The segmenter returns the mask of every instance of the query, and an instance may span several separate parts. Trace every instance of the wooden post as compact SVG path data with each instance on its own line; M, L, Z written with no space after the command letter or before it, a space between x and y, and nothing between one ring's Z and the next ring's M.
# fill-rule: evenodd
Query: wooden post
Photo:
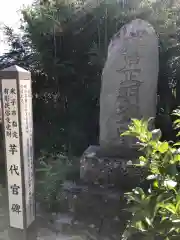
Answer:
M34 179L33 152L33 128L32 105L31 77L31 73L15 65L4 69L0 73L1 98L3 130L5 151L5 155L7 175L7 182L9 206L9 221L10 227L23 230L25 233L27 229L35 220L35 202Z

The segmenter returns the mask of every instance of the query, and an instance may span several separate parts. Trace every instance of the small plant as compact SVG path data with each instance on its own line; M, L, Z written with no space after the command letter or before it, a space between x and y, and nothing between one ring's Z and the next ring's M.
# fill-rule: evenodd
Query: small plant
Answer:
M149 189L147 190L138 187L132 190L132 192L125 193L128 205L127 211L131 213L132 218L128 222L127 226L123 234L122 239L125 240L137 235L139 239L149 240L158 239L173 240L180 239L180 175L178 169L180 162L180 142L174 143L172 142L160 141L161 137L161 129L149 130L149 122L142 120L132 119L132 122L129 126L129 130L121 135L135 137L138 141L140 149L144 154L140 156L137 166L145 169L147 173L147 179L149 182ZM180 110L178 109L172 113L178 118L174 123L174 129L180 129ZM180 132L176 135L180 137Z
M37 183L36 190L37 200L47 209L51 211L58 211L61 209L61 205L64 201L67 203L62 187L63 184L65 180L69 179L70 177L74 177L72 167L73 169L73 162L69 161L67 157L61 154L53 154L43 153L41 158L38 159L38 166L36 167Z

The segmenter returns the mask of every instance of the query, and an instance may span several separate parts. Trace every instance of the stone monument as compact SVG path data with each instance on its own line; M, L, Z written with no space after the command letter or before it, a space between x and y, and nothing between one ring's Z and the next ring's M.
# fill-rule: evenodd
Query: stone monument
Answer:
M152 26L143 20L137 19L126 25L112 38L109 46L107 60L102 75L102 84L100 100L100 146L110 148L116 146L119 148L124 144L129 146L129 143L119 135L126 130L131 118L147 118L156 116L156 97L158 73L158 40L155 32Z
M94 155L98 160L108 158L112 169L113 168L114 158L119 159L119 162L131 159L136 157L136 150L134 147L134 139L119 136L127 129L130 122L131 118L143 118L147 119L156 116L156 99L157 93L158 71L159 66L158 39L154 29L148 22L140 19L136 19L122 27L118 33L114 36L109 44L107 58L102 74L100 101L100 139L99 137L100 146L94 148ZM87 157L82 157L81 172L84 177L86 172L86 169L93 170L85 159ZM97 164L93 164L96 171L98 163ZM91 156L93 151L91 146ZM89 152L89 149L84 153Z

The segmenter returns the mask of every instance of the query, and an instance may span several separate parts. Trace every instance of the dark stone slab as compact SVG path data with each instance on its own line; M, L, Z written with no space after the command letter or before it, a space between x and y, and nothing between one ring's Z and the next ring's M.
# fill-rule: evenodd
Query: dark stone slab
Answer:
M89 146L82 156L80 162L80 175L81 179L87 183L96 183L108 185L114 184L122 187L125 185L131 185L132 182L136 184L139 180L141 174L141 170L134 167L129 165L129 162L134 163L140 154L137 150L137 148L132 150L132 149L123 148L122 151L118 151L122 154L117 153L116 151L114 155L113 149L104 149L99 146Z

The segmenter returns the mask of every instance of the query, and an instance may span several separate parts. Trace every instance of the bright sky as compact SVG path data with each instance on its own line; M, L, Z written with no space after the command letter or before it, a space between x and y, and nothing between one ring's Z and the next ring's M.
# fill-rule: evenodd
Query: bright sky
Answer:
M21 17L19 10L23 5L27 5L32 3L34 1L32 0L0 0L1 1L2 1L0 8L0 24L4 24L9 26L18 31L18 26L19 28L20 21L19 21ZM2 54L7 48L7 46L4 42L3 44L4 38L1 28L0 30L0 54Z

